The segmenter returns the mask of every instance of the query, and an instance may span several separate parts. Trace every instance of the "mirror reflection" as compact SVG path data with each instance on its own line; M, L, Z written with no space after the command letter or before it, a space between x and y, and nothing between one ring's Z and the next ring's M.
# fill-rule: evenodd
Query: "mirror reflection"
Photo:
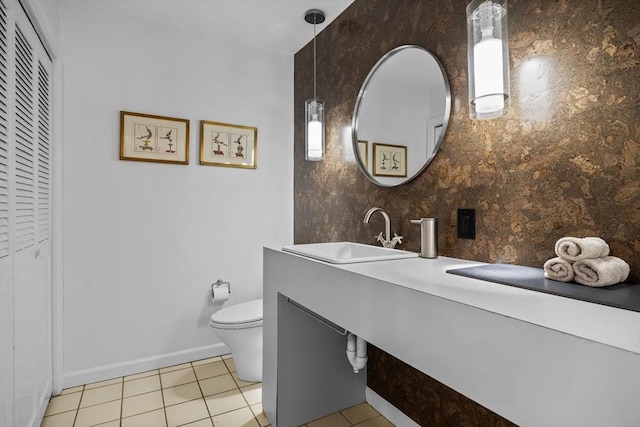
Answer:
M372 69L364 82L357 99L353 118L352 135L355 156L361 169L367 178L379 185L387 187L396 186L410 181L420 174L432 160L440 146L448 125L451 103L449 83L442 65L429 51L419 46L405 45L394 49L381 58Z

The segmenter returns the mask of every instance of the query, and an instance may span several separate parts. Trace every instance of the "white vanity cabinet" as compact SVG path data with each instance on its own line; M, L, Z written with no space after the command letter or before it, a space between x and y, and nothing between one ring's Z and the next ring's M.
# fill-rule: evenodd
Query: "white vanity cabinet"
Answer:
M363 401L366 382L365 373L354 374L345 356L346 338L288 301L293 300L305 309L355 334L485 407L521 426L628 426L640 424L640 313L589 303L448 274L446 269L475 265L479 263L443 257L432 259L419 258L344 265L330 264L283 252L278 249L264 248L264 353L263 406L271 424L280 427L299 425Z

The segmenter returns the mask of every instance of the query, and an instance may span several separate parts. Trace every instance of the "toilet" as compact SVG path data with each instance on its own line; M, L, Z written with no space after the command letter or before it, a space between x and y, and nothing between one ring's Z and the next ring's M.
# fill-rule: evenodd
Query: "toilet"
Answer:
M263 299L256 299L226 307L211 315L209 325L218 338L231 350L238 376L241 380L249 382L262 382L263 317Z

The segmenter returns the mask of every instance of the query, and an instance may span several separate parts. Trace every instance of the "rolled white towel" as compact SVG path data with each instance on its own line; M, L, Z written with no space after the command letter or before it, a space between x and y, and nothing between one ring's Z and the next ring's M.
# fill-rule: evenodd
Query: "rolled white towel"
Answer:
M563 237L556 242L555 251L558 256L570 261L576 261L589 258L599 258L608 256L610 252L609 245L602 239L598 237L587 237L583 238L569 237Z
M544 275L545 277L553 280L565 282L571 282L574 278L574 272L573 268L572 263L560 257L556 257L546 261L544 264Z
M576 261L573 265L575 275L574 280L578 283L592 287L603 287L619 283L625 281L629 275L630 269L629 265L622 259L612 256L602 257L604 258L587 259Z

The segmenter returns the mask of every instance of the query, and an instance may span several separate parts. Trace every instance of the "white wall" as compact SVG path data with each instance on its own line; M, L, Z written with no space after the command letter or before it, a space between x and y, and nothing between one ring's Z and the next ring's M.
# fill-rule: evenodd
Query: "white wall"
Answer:
M232 283L231 303L262 297L262 246L292 243L293 237L293 56L255 49L226 40L216 40L193 32L147 22L139 17L113 14L80 2L60 3L60 47L63 64L64 204L64 359L65 387L225 351L206 325L214 308L207 303L209 284L219 278ZM191 119L189 166L119 161L119 114L121 110ZM203 119L258 127L257 170L199 166L199 120Z
M50 56L57 53L59 38L59 22L58 18L59 14L59 0L20 0L30 17L31 21L37 30L41 40L49 51Z

